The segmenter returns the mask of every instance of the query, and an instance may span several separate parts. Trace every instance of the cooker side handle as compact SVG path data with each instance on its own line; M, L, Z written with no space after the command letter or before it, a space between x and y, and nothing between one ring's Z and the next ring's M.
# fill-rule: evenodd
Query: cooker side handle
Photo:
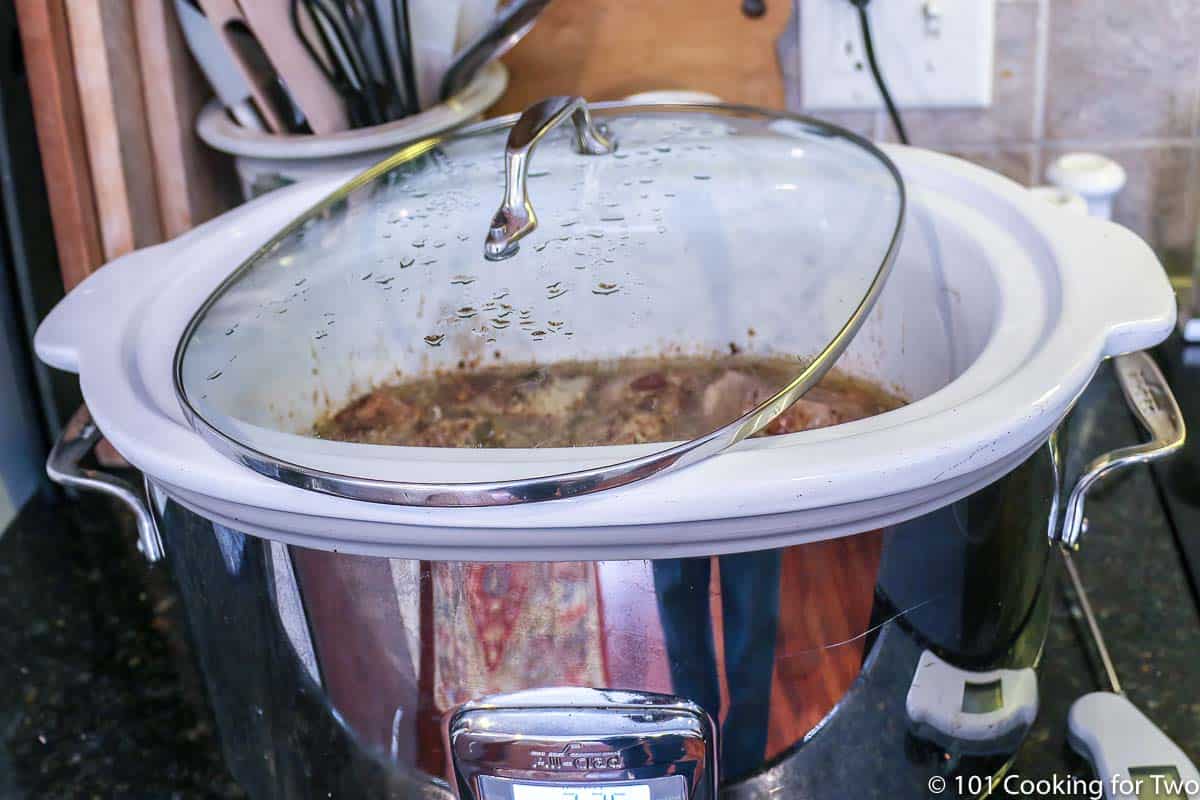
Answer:
M1186 425L1180 408L1162 372L1147 351L1141 351L1118 356L1113 363L1116 376L1127 404L1140 423L1153 437L1150 441L1118 449L1100 456L1089 463L1071 491L1064 511L1061 540L1065 546L1075 548L1086 528L1084 506L1088 490L1103 476L1130 465L1150 462L1174 453L1183 446L1186 436Z
M101 471L83 467L81 461L93 450L103 437L86 408L82 407L67 424L51 451L46 464L46 470L50 479L68 488L102 492L118 499L135 515L138 531L138 549L148 561L155 562L162 559L164 554L162 541L154 519L137 488L126 480Z

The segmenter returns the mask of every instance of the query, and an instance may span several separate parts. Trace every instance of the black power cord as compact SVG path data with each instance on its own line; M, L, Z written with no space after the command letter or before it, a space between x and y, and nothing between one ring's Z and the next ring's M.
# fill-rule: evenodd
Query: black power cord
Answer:
M858 12L864 47L867 61L875 82L881 94L890 118L900 142L907 145L909 140L899 112L893 100L877 63L867 9L870 0L849 0Z

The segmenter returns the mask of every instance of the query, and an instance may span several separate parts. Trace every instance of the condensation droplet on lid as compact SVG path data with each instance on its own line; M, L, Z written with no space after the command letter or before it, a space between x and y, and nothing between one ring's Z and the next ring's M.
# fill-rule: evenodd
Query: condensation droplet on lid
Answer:
M426 243L426 239L413 240L412 245L413 247L420 248L424 247Z
M206 379L210 381L218 379L223 374L222 371L218 370L209 374Z
M599 295L611 295L619 290L619 285L614 283L600 282L592 289L592 293Z
M424 336L424 340L426 344L432 347L436 347L441 345L445 338L445 334L433 334Z
M452 277L450 281L452 285L469 285L475 282L476 278L474 276L466 275L457 275Z
M706 175L698 175L693 176L695 180L704 181L710 180L712 176Z
M362 276L360 280L365 281L371 278L373 274L373 272L368 272Z
M411 266L415 263L415 257L401 257L399 260L399 265L401 269L407 268Z

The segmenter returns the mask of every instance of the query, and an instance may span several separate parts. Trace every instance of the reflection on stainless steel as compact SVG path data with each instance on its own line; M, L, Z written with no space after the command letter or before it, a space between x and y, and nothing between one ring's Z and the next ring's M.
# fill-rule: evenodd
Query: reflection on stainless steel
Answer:
M924 797L925 783L948 761L910 735L904 702L922 652L930 648L945 662L965 670L1022 669L1035 664L1048 618L1044 579L1052 546L1045 535L1054 495L1054 466L1047 447L994 486L931 515L885 530L740 556L639 561L516 563L456 563L377 558L275 546L238 534L241 556L237 573L229 571L213 524L168 499L161 519L168 553L181 588L233 772L255 797L386 796L451 797L456 789L448 733L454 717L483 698L554 687L609 687L678 697L703 709L716 725L723 796L752 798L795 787L799 796L848 796L883 784L891 797ZM955 768L1000 769L1007 752L982 756L958 754Z
M479 788L486 776L514 781L605 784L629 781L655 781L672 775L686 778L686 800L716 800L717 772L713 757L716 747L712 720L702 708L679 698L642 692L565 687L527 691L485 698L462 706L450 720L448 736L461 798L495 800ZM653 800L667 800L678 795L669 790Z
M1096 481L1113 470L1129 465L1148 462L1167 456L1181 448L1186 436L1186 427L1182 413L1162 373L1148 353L1141 351L1120 356L1114 359L1114 369L1127 404L1142 425L1154 437L1149 442L1119 449L1101 456L1092 461L1074 486L1066 505L1061 537L1066 546L1075 548L1084 530L1084 504L1087 492Z
M593 123L585 99L581 97L556 96L536 103L525 111L511 129L505 151L505 187L504 200L494 216L485 241L484 256L491 261L504 260L516 254L520 240L537 228L537 218L528 196L527 179L529 163L534 147L550 131L569 117L574 127L574 142L577 150L584 155L602 155L612 153L616 146Z

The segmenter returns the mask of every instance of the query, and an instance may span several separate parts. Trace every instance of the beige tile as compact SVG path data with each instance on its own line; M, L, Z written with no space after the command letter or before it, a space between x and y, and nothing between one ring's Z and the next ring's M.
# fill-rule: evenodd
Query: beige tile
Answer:
M1196 233L1196 151L1194 146L1165 146L1161 147L1119 147L1094 149L1120 162L1127 174L1127 184L1117 198L1114 210L1114 219L1135 231L1161 253L1182 250L1191 251ZM1048 146L1043 155L1047 165L1064 153L1065 149Z
M955 145L1019 141L1026 142L1032 140L1035 90L1036 36L1038 9L1036 3L1002 3L997 5L993 99L991 106L979 109L919 109L901 110L911 143L921 146L933 146L951 143ZM884 139L894 140L895 136L890 123L885 128Z
M803 113L829 123L840 126L869 139L875 139L876 123L876 113L872 111L848 111L818 110L816 111L804 111Z
M972 162L1003 175L1025 186L1031 185L1033 176L1034 147L1030 145L1025 146L954 148L945 148L943 152Z
M1050 41L1047 78L1046 137L1052 139L1117 139L1190 136L1195 132L1195 113L1200 85L1200 57L1195 43L1200 40L1200 2L1191 0L1050 0Z

